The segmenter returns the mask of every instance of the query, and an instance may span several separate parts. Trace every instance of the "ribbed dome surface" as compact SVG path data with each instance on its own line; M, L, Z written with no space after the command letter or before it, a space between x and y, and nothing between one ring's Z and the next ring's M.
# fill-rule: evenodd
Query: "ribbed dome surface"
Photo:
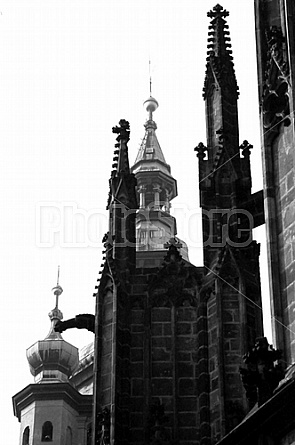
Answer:
M63 316L62 312L58 308L58 297L62 292L62 288L59 286L53 289L57 299L56 307L48 314L51 321L51 325L50 330L47 336L44 340L38 341L29 348L28 348L26 353L32 375L35 377L35 381L54 380L65 380L72 374L79 364L79 354L78 349L63 339L60 333L54 331L54 326L58 320L62 320Z

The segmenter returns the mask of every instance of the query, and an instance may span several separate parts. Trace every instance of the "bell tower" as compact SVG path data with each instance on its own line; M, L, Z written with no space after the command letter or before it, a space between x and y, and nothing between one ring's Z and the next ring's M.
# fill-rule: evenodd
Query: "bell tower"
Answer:
M172 177L170 165L166 161L156 134L157 125L153 118L153 114L157 109L159 105L156 99L151 96L143 103L148 113L148 119L144 125L145 129L145 134L140 146L135 162L131 169L137 180L137 192L139 199L139 208L136 219L136 231L138 259L142 257L139 252L143 252L146 259L145 264L147 264L148 251L151 257L155 257L155 251L164 251L164 246L171 238L175 238L177 233L176 220L170 213L171 202L177 195L177 181ZM183 241L181 241L182 246L181 253L184 259L188 260L188 252L187 247Z
M55 308L49 314L51 325L49 333L44 340L38 341L26 350L31 373L34 377L35 383L29 385L13 397L14 412L21 424L19 445L42 445L49 442L53 445L75 445L78 439L81 444L86 445L87 430L91 422L92 406L92 397L80 394L70 382L69 378L73 374L79 363L78 349L63 339L60 333L54 331L55 324L62 319L63 315L58 306L58 300L63 291L59 283L52 289L56 300Z

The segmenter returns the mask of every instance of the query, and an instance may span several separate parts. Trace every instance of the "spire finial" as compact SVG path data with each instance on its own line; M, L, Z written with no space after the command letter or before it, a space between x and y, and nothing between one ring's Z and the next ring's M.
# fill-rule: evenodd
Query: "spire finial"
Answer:
M57 281L57 287L59 285L59 281L60 269L60 265L58 265Z
M143 105L144 105L146 109L149 113L149 121L153 121L153 112L157 109L159 105L156 99L155 99L151 96L146 100Z
M56 297L56 302L55 309L58 309L58 304L59 296L62 294L63 290L61 286L59 284L60 270L60 266L58 266L57 281L57 285L52 290L53 292Z
M214 8L213 6L213 10L209 11L207 14L207 16L214 19L218 17L220 18L224 18L230 15L228 11L223 9L223 7L219 4L217 4Z
M152 97L152 85L151 70L151 61L149 58L149 73L150 89L150 97Z

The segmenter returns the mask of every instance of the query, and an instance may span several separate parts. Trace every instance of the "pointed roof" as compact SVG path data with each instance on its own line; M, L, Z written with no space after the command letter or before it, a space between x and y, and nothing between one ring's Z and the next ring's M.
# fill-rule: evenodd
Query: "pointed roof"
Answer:
M156 134L157 126L153 119L153 113L158 107L158 102L151 96L144 103L149 114L149 118L144 125L145 129L146 129L144 137L142 141L134 164L132 168L132 173L136 173L139 171L145 171L158 170L162 172L171 176L171 169L166 161L158 140Z
M228 28L225 18L229 16L229 12L223 9L221 5L217 4L213 9L206 14L212 19L209 28L208 46L205 82L204 81L203 96L205 100L213 82L217 87L221 87L225 84L230 85L233 92L235 92L238 98L238 87L235 74L230 40Z
M128 121L121 119L118 126L112 128L112 132L118 135L116 139L118 143L115 146L116 149L114 154L115 156L113 159L114 162L113 167L116 170L113 170L114 174L123 173L130 174L129 160L128 153L128 149L127 144L130 138L130 126Z
M116 141L112 167L111 176L109 182L110 187L107 205L108 210L113 198L114 199L118 199L122 203L123 198L125 204L130 208L137 208L136 194L135 191L136 180L133 174L130 170L128 151L128 143L130 136L130 126L128 121L121 119L118 126L112 127L112 133L118 134ZM119 195L121 192L121 199L119 199Z

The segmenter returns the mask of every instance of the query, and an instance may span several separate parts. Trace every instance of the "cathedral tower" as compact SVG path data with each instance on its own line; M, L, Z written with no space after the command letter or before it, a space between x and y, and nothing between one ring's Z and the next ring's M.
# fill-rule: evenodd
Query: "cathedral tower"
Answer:
M118 170L111 173L109 206L110 220L114 222L115 203L119 200L125 204L133 205L133 213L136 217L139 237L146 230L163 231L161 236L149 237L149 241L136 251L136 268L130 268L126 259L124 268L121 261L128 251L128 243L121 243L116 246L116 233L111 231L105 238L105 259L96 296L95 369L94 381L95 407L93 445L99 440L125 445L130 444L137 445L163 443L198 444L198 407L196 378L197 372L197 341L196 327L198 299L198 286L204 269L195 267L182 258L181 251L182 245L175 237L175 221L169 213L169 202L176 194L176 182L172 177L155 135L155 124L151 116L157 104L154 98L150 98L147 103L150 115L146 125L146 138L141 147L135 164L129 172L125 171L125 178L131 179L129 188L124 187L124 178L117 184L122 184L120 195L114 192L113 180L119 174ZM121 151L128 154L124 132L125 121L120 121L120 127L116 127L119 145L117 155L120 161ZM137 191L134 175L136 176L141 208L137 214L135 195ZM130 234L130 240L135 234L135 227L132 223ZM151 242L152 238L159 238L155 247ZM127 212L132 213L132 207L126 209L120 208ZM120 221L117 227L124 227L127 231L128 225L122 226ZM127 238L122 230L121 239ZM145 217L149 211L152 216ZM134 251L129 253L133 259ZM113 230L114 224L109 229Z
M239 93L233 64L229 33L226 17L230 14L217 4L208 14L211 20L209 28L208 53L203 97L206 105L207 147L200 143L196 149L199 162L199 184L203 223L203 243L205 275L201 291L199 314L199 328L206 332L202 347L199 344L200 387L210 387L209 395L203 394L200 398L201 433L203 444L221 438L241 420L247 411L247 402L239 373L243 355L254 345L256 337L260 337L263 333L259 267L259 246L252 238L252 229L263 222L262 193L251 195L250 151L252 147L246 140L239 146L238 115L237 101ZM212 426L209 434L209 422Z

